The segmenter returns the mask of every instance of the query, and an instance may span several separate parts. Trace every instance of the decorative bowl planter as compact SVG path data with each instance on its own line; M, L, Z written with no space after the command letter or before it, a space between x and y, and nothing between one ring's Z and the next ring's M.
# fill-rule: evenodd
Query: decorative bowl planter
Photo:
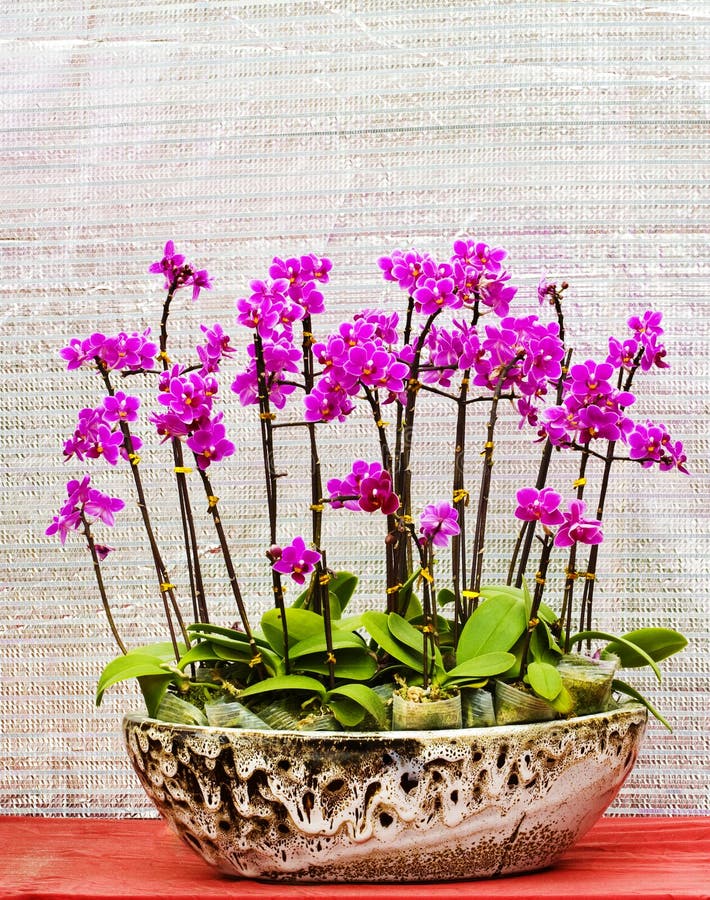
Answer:
M466 880L537 870L551 864L593 825L611 803L634 765L646 723L645 707L627 703L615 710L572 719L503 726L435 731L343 733L272 731L177 725L131 714L124 717L124 735L130 759L146 792L173 830L207 861L229 875L276 881L325 882L380 882Z

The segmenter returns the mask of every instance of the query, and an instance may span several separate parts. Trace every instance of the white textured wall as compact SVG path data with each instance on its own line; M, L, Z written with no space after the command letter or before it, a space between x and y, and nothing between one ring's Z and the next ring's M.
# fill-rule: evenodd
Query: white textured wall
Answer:
M615 806L617 813L708 813L708 499L707 57L708 5L684 0L485 2L326 0L321 2L137 0L6 0L0 6L0 353L0 808L5 812L144 815L151 812L123 758L117 731L122 708L137 703L133 688L115 691L97 712L91 702L96 675L114 652L105 634L89 565L77 540L63 552L43 532L72 469L61 462L61 442L73 427L76 407L93 401L91 378L63 374L56 350L74 334L155 324L161 301L159 285L144 271L169 236L218 279L197 310L184 300L178 339L189 348L199 321L232 323L234 300L276 253L325 252L338 266L327 296L332 315L379 302L385 292L374 263L378 254L409 243L444 254L454 233L465 231L508 248L523 304L531 300L541 270L571 282L572 307L584 315L582 346L598 345L633 312L654 306L664 311L671 371L649 380L655 407L687 446L694 477L624 474L614 487L615 506L600 574L599 615L607 629L632 628L639 610L657 609L656 620L687 632L691 649L667 666L663 685L642 684L675 725L673 735L653 724L639 764ZM128 527L115 532L112 592L120 625L133 643L151 636L160 618L148 565ZM219 476L231 536L246 559L259 496L255 477L236 464ZM335 532L329 563L365 562L372 550ZM206 554L209 583L218 600L213 618L233 616L214 555ZM493 519L492 562L509 550L510 533L502 517ZM178 554L167 498L155 510L172 558ZM246 560L243 586L259 607L265 593L263 579ZM501 482L516 485L523 467L514 449L501 459ZM232 409L229 421L248 459L252 442L244 415ZM427 450L437 474L445 457L432 419ZM353 456L358 447L335 435L328 439L335 455ZM104 487L123 491L122 475L102 472ZM161 464L149 458L144 466L150 483L159 477Z

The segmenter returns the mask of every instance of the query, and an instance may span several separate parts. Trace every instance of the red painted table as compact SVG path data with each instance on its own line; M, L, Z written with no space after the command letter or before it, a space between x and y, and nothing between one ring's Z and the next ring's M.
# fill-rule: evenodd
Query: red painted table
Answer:
M58 819L0 816L0 898L31 900L75 900L126 898L138 900L171 900L175 898L262 900L281 898L288 900L362 900L372 898L395 900L487 900L491 898L606 898L610 900L629 898L710 898L710 818L608 818L601 820L581 842L546 872L494 880L423 885L272 885L223 877L186 848L159 820Z

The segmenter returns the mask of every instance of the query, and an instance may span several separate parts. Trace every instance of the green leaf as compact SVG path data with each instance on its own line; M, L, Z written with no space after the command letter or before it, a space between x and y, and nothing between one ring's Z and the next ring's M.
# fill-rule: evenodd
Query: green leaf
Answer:
M437 604L440 606L445 606L451 604L455 602L455 595L453 591L447 588L443 588L438 591L437 596Z
M403 618L408 621L423 616L423 609L418 596L412 591L409 594L407 605L404 614Z
M157 657L163 661L171 664L175 662L175 650L172 641L165 641L142 646L129 651L127 655L138 653L145 655ZM186 645L182 642L177 642L178 653L184 653L187 649Z
M593 630L581 632L573 636L570 640L570 645L579 642L589 639L601 639L610 641L621 646L639 655L645 662L638 665L646 664L650 666L654 672L658 680L661 681L661 673L656 663L648 653L639 646L624 637L619 637L603 632Z
M651 703L651 702L638 691L630 685L625 682L615 678L612 682L612 690L626 694L644 705L655 718L660 722L672 733L673 729L667 721Z
M535 694L544 699L550 701L554 700L560 693L563 687L561 678L557 669L548 663L544 662L533 661L528 665L527 672L528 681Z
M217 644L227 647L249 645L249 639L245 633L230 628L213 625L209 623L193 623L187 627L188 633L192 636L201 639L209 639L213 644ZM256 644L260 646L268 646L267 641L258 635L253 635Z
M416 628L412 625L404 618L398 614L393 612L388 615L387 622L387 626L391 635L398 641L404 644L420 654L423 652L423 645L424 637L422 631Z
M377 645L387 654L415 671L419 671L423 664L423 657L421 651L417 653L394 638L389 629L388 614L369 610L362 614L362 621L364 626Z
M361 684L346 684L329 691L326 697L326 704L330 706L338 720L345 726L360 724L365 713L369 714L377 723L379 727L384 728L387 723L387 715L384 703L378 694L370 688ZM345 721L333 706L334 698L346 698L351 703L356 705L364 712L357 720L350 723Z
M307 676L290 674L274 676L249 686L240 692L238 699L276 692L289 691L297 691L306 692L321 697L325 697L326 689L318 680Z
M237 649L230 647L223 646L219 644L214 644L213 647L217 658L225 661L240 662L248 663L252 658L249 647L241 647Z
M357 648L346 648L339 650L335 653L336 661L334 668L335 678L349 679L357 681L366 681L372 678L377 670L377 663L373 656L364 645ZM329 675L330 669L325 654L324 652L301 656L292 662L294 669L322 675Z
M660 661L682 650L687 644L687 639L680 633L672 629L656 627L647 627L630 632L622 636L624 640L639 648L656 662ZM647 664L646 658L627 645L623 645L617 641L613 641L602 650L603 655L613 655L619 658L623 668L641 667Z
M573 697L563 683L560 693L550 701L548 701L553 708L562 715L568 715L573 711L574 703Z
M224 658L217 653L215 648L210 641L205 641L196 644L182 656L177 666L182 670L188 665L193 663L220 660Z
M105 691L111 686L121 681L142 676L153 675L167 677L168 681L177 679L177 675L168 671L159 657L142 653L136 650L116 658L107 664L98 680L96 698L96 706L100 705Z
M300 656L318 652L327 653L326 639L324 634L319 634L308 637L291 647L289 651L289 659L295 660ZM366 648L362 639L358 636L350 632L345 632L336 630L332 632L332 646L333 650L339 650L345 648L357 648L366 651Z
M138 680L139 684L149 716L155 718L161 703L167 692L169 684L174 680L174 676L167 674L161 675L148 675L138 676Z
M337 623L338 630L341 631L355 632L364 627L361 615L359 614L340 619Z
M469 659L465 660L454 668L445 673L444 683L463 680L488 678L505 672L515 663L515 657L509 652L491 652Z
M530 648L530 654L532 658L540 662L546 662L554 665L563 652L556 640L549 627L542 619L531 633Z
M334 697L328 701L327 705L334 716L345 728L351 728L360 724L366 716L366 711L360 705L346 697Z
M516 588L497 589L487 588L486 598L476 609L466 622L460 634L457 652L457 663L489 652L510 650L526 629L528 621L523 592Z
M339 599L335 593L328 591L328 599L331 622L337 622L342 617L342 608Z
M452 622L444 617L438 615L434 617L437 634L437 646L445 650L453 646L453 641ZM418 629L425 624L423 615L410 619L409 623L413 626Z
M331 579L328 586L331 593L335 594L338 600L341 612L344 611L353 595L358 583L358 577L350 572L344 571L338 571Z
M559 615L550 607L543 602L541 602L538 608L538 618L549 625L554 625L559 619Z
M419 599L414 593L414 586L421 573L420 567L410 574L405 583L399 587L396 598L397 610L403 610L402 614L404 618L408 620L414 617L422 615L423 611Z
M324 622L323 617L316 613L306 609L290 607L285 610L289 645L290 647L310 636L324 633ZM270 609L262 616L261 627L270 646L278 653L283 656L285 651L281 612L277 609Z
M332 619L339 619L351 598L358 583L358 577L351 573L343 571L334 574L329 583L329 599ZM313 582L311 582L305 590L300 593L291 605L291 609L301 608L309 610L313 591Z

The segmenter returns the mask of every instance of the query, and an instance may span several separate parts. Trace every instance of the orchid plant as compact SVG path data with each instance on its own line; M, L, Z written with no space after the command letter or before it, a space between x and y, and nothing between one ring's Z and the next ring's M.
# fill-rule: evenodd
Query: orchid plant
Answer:
M94 534L113 524L125 501L98 490L88 474L68 482L66 500L46 531L62 540L77 530L87 543L106 616L121 654L106 666L98 684L97 703L111 684L137 676L150 715L179 721L253 727L389 728L392 695L420 703L464 695L478 709L483 698L494 710L484 721L464 716L464 723L490 724L495 721L494 685L515 685L555 716L579 714L574 686L564 680L565 660L591 668L612 659L613 668L649 665L660 679L658 662L685 646L685 638L673 629L649 626L618 637L594 629L592 612L610 471L619 464L687 473L684 447L659 423L632 419L636 376L666 366L661 312L646 311L629 319L627 333L611 339L601 358L576 360L567 339L563 300L568 284L539 283L539 305L552 311L550 318L510 313L517 290L505 265L506 251L462 236L445 262L423 252L397 250L377 261L383 277L403 291L404 311L363 309L328 334L316 335L317 318L324 310L332 261L310 254L273 262L265 279L251 281L249 295L236 301L236 323L247 332L246 353L230 384L242 407L253 408L263 451L266 533L252 560L234 562L214 481L236 452L222 409L222 380L238 351L220 324L204 325L193 359L176 363L169 348L168 325L175 296L191 288L193 302L213 285L210 275L188 263L169 240L162 258L148 268L163 278L165 294L157 339L149 330L72 339L59 353L69 368L95 371L102 396L97 405L80 409L75 430L64 443L64 459L127 467L146 533L170 640L147 647L127 648L114 619L103 569L111 549ZM508 408L540 448L538 470L518 489L512 515L520 524L507 569L494 584L483 581L487 517L492 492L497 421ZM175 575L164 563L141 476L140 400L126 389L136 376L156 382L155 406L144 419L172 456L185 547L184 591L192 600L188 625ZM358 583L355 575L331 567L323 540L324 516L366 516L384 553L385 577L376 607L344 615ZM454 441L449 495L415 507L417 401L425 392L440 402L451 422ZM303 508L310 520L308 533L283 535L279 528L279 437L285 429L301 429L311 465ZM238 619L232 628L212 623L201 570L193 490L202 491L217 537ZM378 459L358 459L326 479L319 450L321 429L348 422L357 406L364 407L377 436ZM239 566L258 566L262 559L275 602L255 626L239 585ZM557 452L577 454L579 471L569 498L550 486ZM559 607L542 600L554 551L564 567L564 587ZM641 700L664 721L634 687L614 676L613 691ZM301 588L294 602L286 603L287 581ZM469 487L473 470L478 470L477 494Z

